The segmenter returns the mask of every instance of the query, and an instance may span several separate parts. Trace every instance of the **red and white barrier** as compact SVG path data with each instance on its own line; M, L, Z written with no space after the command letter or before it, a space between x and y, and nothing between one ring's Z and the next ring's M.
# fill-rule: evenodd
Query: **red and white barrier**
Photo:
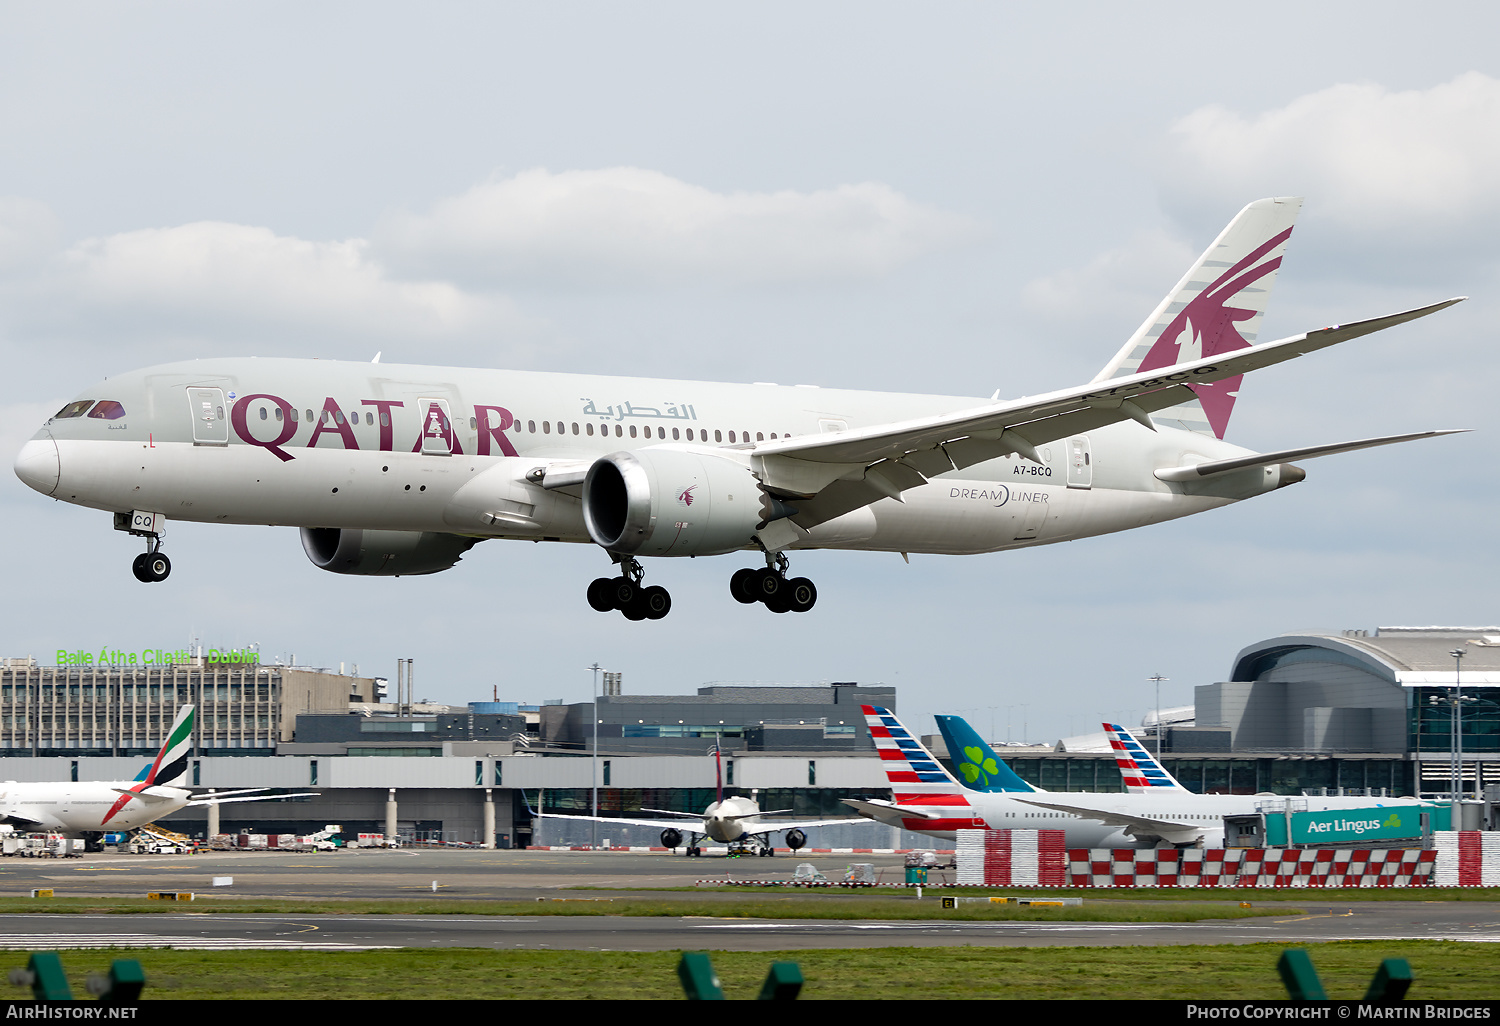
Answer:
M1440 856L1438 850L1404 849L1380 850L1344 849L1062 849L1063 831L1043 830L979 831L959 830L956 884L973 885L1111 888L1198 887L1278 888L1429 887Z
M1433 880L1434 886L1500 886L1500 833L1475 831L1444 831L1434 833L1434 846L1438 854Z

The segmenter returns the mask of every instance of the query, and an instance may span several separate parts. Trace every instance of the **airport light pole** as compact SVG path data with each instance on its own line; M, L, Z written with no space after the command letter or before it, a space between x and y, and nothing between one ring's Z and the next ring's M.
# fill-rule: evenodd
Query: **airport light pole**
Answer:
M1156 719L1155 728L1156 754L1159 760L1161 756L1161 738L1162 730L1160 696L1160 684L1165 681L1171 681L1158 673L1147 679L1155 684Z
M1462 701L1461 682L1461 662L1465 652L1460 648L1455 648L1449 652L1455 660L1455 689L1450 714L1451 743L1450 748L1450 771L1452 794L1451 830L1462 830L1461 813L1462 767L1461 708Z
M591 776L592 788L592 814L594 820L591 824L591 849L597 847L598 787L598 709L599 673L602 668L597 661L586 669L592 670L593 690L592 717L593 721L592 764Z

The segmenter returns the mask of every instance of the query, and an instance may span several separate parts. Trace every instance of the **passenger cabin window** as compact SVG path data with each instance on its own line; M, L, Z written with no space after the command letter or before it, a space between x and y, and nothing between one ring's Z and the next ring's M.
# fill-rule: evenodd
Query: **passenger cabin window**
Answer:
M87 414L90 419L106 419L110 420L119 419L125 416L125 409L119 402L110 400L102 400Z
M68 404L55 415L53 419L69 419L83 416L86 411L94 404L94 400L83 400Z

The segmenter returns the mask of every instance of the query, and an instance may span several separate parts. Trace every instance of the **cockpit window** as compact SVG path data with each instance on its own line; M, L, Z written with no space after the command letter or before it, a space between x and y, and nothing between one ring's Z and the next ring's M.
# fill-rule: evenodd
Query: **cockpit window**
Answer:
M53 419L64 419L80 417L94 404L95 400L82 400L71 403L66 406L55 415Z
M89 418L114 420L124 417L126 412L122 404L117 401L109 400L101 400L88 415Z

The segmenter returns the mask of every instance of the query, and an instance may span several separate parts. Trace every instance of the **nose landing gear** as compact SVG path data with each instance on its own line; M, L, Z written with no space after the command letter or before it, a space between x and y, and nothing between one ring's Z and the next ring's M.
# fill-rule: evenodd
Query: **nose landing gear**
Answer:
M730 591L736 600L744 604L760 602L775 613L806 612L814 606L817 598L817 588L810 579L803 577L786 579L789 562L784 553L766 553L767 566L763 569L743 568L731 576Z
M671 597L667 590L659 586L642 586L644 570L633 557L625 556L618 559L622 575L615 578L597 578L588 586L587 596L590 607L600 612L619 610L628 620L637 621L645 619L658 620L666 616L671 610Z
M161 550L162 540L165 530L165 516L161 514L137 511L131 513L115 515L115 529L125 531L133 536L147 538L147 549L133 560L132 571L136 579L144 583L153 583L165 580L171 572L171 561Z

